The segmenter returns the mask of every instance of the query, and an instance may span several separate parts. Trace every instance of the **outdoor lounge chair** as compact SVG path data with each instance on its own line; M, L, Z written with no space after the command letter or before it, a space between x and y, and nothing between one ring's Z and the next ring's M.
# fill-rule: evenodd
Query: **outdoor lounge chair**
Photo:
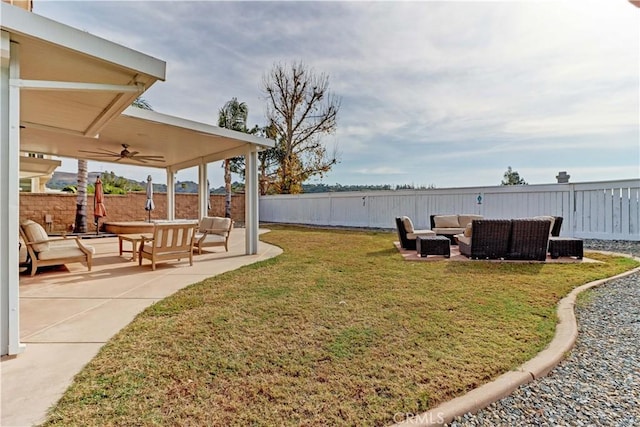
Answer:
M234 223L230 218L216 217L203 217L195 236L195 246L198 250L198 254L202 254L202 247L220 246L224 246L226 252L228 249L228 242L230 233L233 227Z
M412 222L410 218L406 216L395 218L396 226L401 247L408 250L416 250L416 236L434 236L437 234L431 230L415 230Z
M197 226L197 222L163 222L154 224L153 237L143 239L139 249L138 263L142 266L142 259L145 258L151 260L152 271L156 269L156 262L176 259L179 261L183 258L188 258L191 267L193 264L193 252L195 231Z
M95 251L93 247L82 244L78 236L62 237L49 237L44 228L39 224L31 220L26 220L20 224L20 234L26 246L29 260L31 264L31 276L35 275L38 268L44 266L61 265L74 262L85 262L90 272L92 267L92 257Z

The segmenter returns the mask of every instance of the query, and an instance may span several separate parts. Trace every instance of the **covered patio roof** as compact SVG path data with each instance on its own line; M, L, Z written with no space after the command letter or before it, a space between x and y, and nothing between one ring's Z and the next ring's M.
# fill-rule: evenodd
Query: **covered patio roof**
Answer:
M125 47L91 35L85 32L1 2L1 29L9 33L10 41L18 47L15 52L19 61L19 81L12 82L21 90L20 111L20 126L53 130L79 135L94 136L101 131L104 125L117 116L156 81L165 79L165 62ZM9 46L3 45L1 50L8 50Z

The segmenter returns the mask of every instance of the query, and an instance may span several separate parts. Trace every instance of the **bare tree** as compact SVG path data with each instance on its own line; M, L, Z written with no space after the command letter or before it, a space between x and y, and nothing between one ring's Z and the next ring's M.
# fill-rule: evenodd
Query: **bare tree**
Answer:
M335 132L337 125L337 117L341 100L328 92L329 78L324 74L317 75L300 62L289 65L275 64L269 74L263 78L263 85L267 98L267 110L266 114L268 127L274 129L278 159L278 166L275 186L278 193L301 193L302 183L311 177L317 175L323 176L338 161L335 149L330 155L319 137Z

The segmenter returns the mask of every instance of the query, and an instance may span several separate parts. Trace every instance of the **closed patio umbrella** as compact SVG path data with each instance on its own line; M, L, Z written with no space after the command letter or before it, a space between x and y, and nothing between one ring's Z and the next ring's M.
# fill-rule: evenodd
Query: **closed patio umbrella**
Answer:
M145 210L149 211L148 212L148 221L150 222L151 215L151 211L155 209L155 206L153 200L153 191L152 178L150 174L147 178L146 193L147 198L145 206Z
M95 183L94 206L94 220L96 227L96 234L99 234L99 219L106 216L106 209L104 204L104 200L103 185L99 175Z

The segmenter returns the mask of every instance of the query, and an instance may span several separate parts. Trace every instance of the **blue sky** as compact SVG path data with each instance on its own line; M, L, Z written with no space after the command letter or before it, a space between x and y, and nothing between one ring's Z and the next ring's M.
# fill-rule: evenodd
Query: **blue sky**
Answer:
M329 75L331 92L342 99L337 132L322 139L330 148L337 147L341 162L321 182L328 184L398 184L433 185L440 188L499 184L509 165L531 184L553 183L558 172L567 170L573 182L640 178L640 10L625 0L414 2L166 2L34 1L34 12L167 61L167 81L154 84L143 96L156 111L216 125L218 110L234 96L249 105L249 125L264 125L265 100L261 80L274 64L303 61L310 69ZM151 173L155 182L165 182L164 170L89 162L91 171L110 171L143 181ZM211 163L209 177L213 188L223 184L221 165ZM178 181L196 180L197 170L178 172ZM76 160L64 160L62 170L76 171Z

